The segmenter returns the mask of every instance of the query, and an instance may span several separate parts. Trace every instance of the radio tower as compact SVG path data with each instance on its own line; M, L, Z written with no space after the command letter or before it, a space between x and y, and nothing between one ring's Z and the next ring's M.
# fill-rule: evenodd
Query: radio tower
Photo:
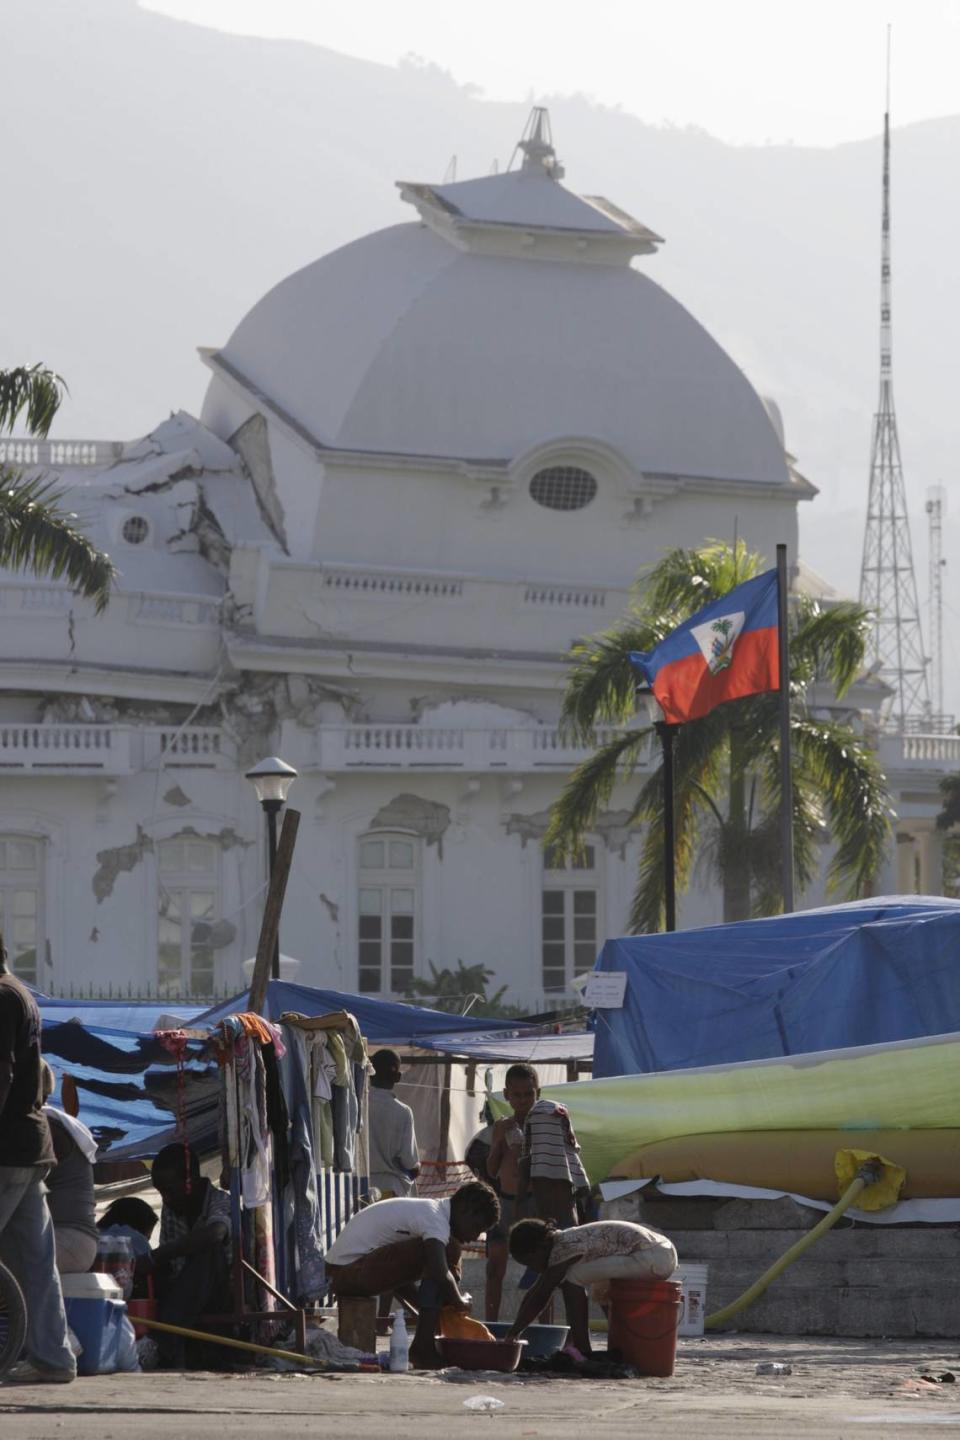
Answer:
M882 713L887 725L902 732L917 725L930 711L926 659L924 651L892 386L890 220L890 38L887 32L887 90L883 143L879 402L873 425L869 493L860 585L860 601L873 615L873 628L867 655L876 673L890 686L893 692Z
M943 693L943 571L947 561L943 556L942 534L945 493L943 486L938 485L928 488L926 507L929 541L929 624L930 628L932 712L930 729L932 733L947 733L952 727L952 717L944 716Z

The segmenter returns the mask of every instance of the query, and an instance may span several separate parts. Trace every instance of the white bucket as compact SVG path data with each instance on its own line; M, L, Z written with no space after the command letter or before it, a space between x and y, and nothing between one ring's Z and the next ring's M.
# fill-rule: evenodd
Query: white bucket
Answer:
M704 1335L704 1321L706 1310L708 1267L707 1263L695 1263L689 1262L679 1266L670 1277L671 1282L682 1285L683 1297L683 1311L677 1335L683 1337L696 1337Z

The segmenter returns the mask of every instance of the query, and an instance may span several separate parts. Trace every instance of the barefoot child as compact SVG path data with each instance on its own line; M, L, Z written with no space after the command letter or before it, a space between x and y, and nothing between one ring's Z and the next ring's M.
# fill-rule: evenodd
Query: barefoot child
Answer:
M677 1251L666 1236L636 1223L623 1221L603 1221L561 1230L549 1222L531 1219L518 1222L511 1231L509 1246L512 1258L540 1273L540 1278L524 1298L507 1338L518 1338L543 1310L558 1286L572 1285L583 1298L570 1318L572 1344L586 1356L590 1351L586 1296L583 1286L592 1285L595 1302L606 1304L611 1279L667 1279L677 1267Z
M486 1314L488 1319L498 1320L502 1295L502 1287L508 1260L508 1237L511 1225L517 1217L516 1199L520 1181L519 1164L523 1141L523 1126L527 1115L538 1099L539 1088L536 1071L527 1064L513 1064L506 1071L503 1096L511 1106L512 1114L495 1122L492 1128L490 1149L486 1164L487 1175L499 1185L501 1212L500 1222L487 1233Z

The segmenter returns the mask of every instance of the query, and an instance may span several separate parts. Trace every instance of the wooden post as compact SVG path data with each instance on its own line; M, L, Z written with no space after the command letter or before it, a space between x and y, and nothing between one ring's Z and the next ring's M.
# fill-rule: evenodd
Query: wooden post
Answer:
M280 835L274 871L269 884L248 1000L248 1009L256 1013L262 1013L275 948L279 932L279 926L300 818L298 810L286 809Z

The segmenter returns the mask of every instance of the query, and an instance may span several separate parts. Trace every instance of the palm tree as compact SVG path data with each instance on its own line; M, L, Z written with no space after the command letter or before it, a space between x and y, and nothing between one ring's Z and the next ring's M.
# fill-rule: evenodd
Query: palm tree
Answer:
M115 571L109 557L97 549L75 525L76 516L62 510L62 493L42 477L24 479L10 468L0 466L0 568L27 569L37 575L53 579L65 578L81 595L94 601L98 614L107 606ZM0 371L0 433L10 430L22 416L30 434L45 438L66 390L60 377L45 367L37 365Z
M798 889L808 886L817 872L818 843L830 836L836 845L827 876L829 890L850 899L868 892L882 864L891 832L889 793L875 755L849 723L811 716L805 700L814 680L829 682L840 698L861 670L868 630L867 612L849 601L823 609L804 596L792 597L790 665L794 851ZM677 890L688 888L695 858L721 884L725 922L780 911L779 732L777 696L763 694L727 703L678 729L674 745ZM672 549L639 581L635 599L622 623L575 646L562 709L562 729L575 744L592 745L598 724L626 727L634 715L637 679L628 652L649 650L693 613L765 568L762 557L740 543L710 542L698 549ZM630 780L651 744L651 729L629 727L601 746L574 772L553 811L544 844L566 855L576 854L618 781ZM638 880L629 921L634 932L657 931L663 922L663 766L641 782L630 820L643 829Z

